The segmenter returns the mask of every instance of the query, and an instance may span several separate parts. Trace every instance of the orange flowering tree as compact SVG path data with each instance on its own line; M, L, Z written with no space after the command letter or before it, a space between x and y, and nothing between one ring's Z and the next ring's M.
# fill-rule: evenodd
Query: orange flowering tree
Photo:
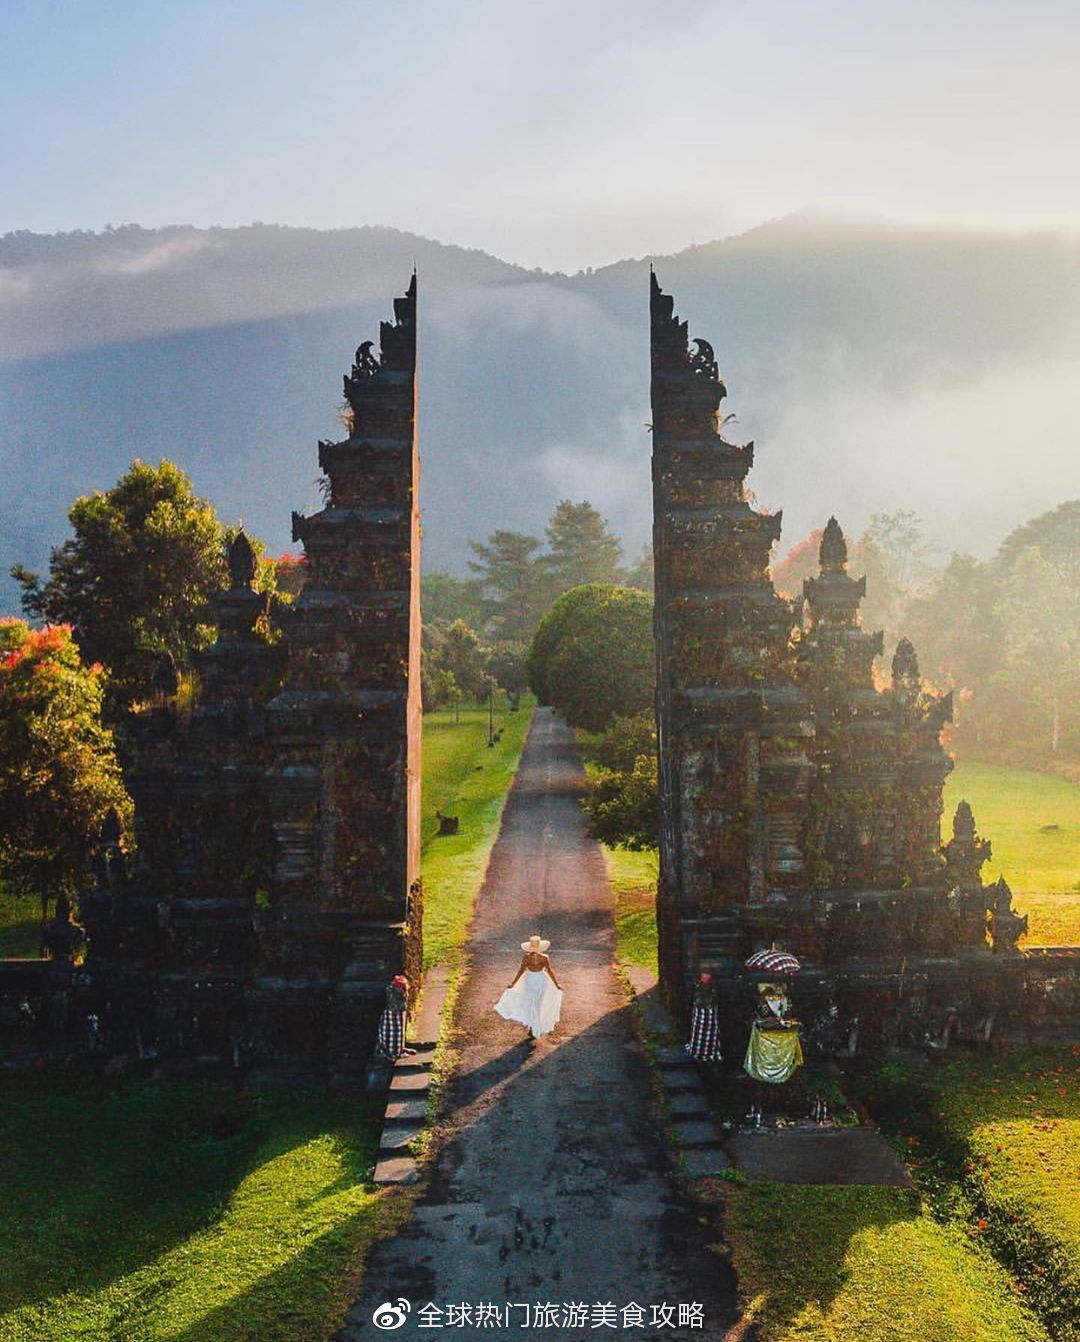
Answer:
M0 618L0 880L12 893L33 894L40 898L43 918L47 917L50 897L76 895L85 878L85 855L109 811L115 808L124 819L132 807L125 790L111 732L102 724L103 668L84 664L69 625L52 625L36 631L20 619Z

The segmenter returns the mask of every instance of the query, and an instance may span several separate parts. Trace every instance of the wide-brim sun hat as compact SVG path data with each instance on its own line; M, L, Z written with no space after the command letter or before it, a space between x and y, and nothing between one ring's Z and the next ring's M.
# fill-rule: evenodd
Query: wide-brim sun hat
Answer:
M522 942L521 947L523 951L541 953L546 951L550 946L550 941L542 938L534 934L529 940Z

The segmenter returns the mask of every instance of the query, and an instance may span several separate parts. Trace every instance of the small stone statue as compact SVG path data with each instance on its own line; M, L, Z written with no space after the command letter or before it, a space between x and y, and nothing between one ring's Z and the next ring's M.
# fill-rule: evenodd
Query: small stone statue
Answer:
M69 900L67 894L63 891L58 895L54 918L44 926L41 936L42 951L56 961L68 961L72 959L81 930L72 920Z
M991 947L995 954L1016 952L1018 939L1028 931L1028 915L1018 915L1012 908L1012 891L1003 877L999 877L998 881L986 891L989 917Z

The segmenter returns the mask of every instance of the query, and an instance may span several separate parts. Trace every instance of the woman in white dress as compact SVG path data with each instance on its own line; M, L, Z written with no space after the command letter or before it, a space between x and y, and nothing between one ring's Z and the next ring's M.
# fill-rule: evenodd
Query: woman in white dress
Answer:
M562 990L556 978L549 958L545 953L550 945L549 941L535 935L520 944L524 953L517 974L495 1005L495 1011L506 1019L516 1021L526 1026L529 1038L534 1039L551 1031L560 1018Z

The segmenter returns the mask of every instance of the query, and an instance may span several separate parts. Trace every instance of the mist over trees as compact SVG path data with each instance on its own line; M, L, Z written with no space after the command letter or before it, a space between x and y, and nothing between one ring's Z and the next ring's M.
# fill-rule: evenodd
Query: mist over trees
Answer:
M125 228L45 237L21 232L0 241L0 457L7 479L0 572L19 562L43 572L73 496L120 476L132 458L177 460L228 523L243 522L276 553L289 548L289 511L319 506L313 464L316 440L341 433L334 412L340 377L357 342L372 335L417 262L424 344L419 391L425 563L430 570L469 576L467 539L503 530L538 537L560 499L590 499L624 544L624 563L633 563L649 538L648 262L633 259L575 276L536 274L479 253L388 229L251 228ZM1061 238L859 225L820 218L791 218L654 261L692 333L713 340L741 434L758 442L752 485L766 507L784 509L785 547L835 512L851 536L862 533L872 512L916 511L938 546L988 559L996 540L1022 521L1080 493L1080 463L1071 438L1076 354L1080 344L1080 276L1073 246ZM8 584L8 608L17 612L18 592Z

